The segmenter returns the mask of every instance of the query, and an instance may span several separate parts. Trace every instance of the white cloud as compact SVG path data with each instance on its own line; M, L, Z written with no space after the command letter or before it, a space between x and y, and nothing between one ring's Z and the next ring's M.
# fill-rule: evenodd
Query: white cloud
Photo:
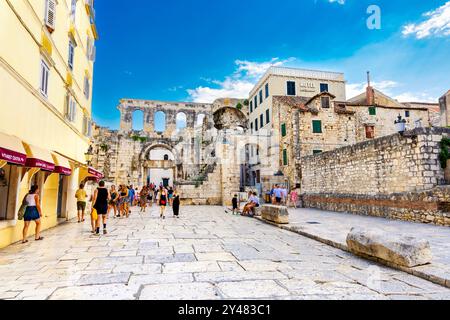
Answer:
M332 3L336 2L342 5L346 4L345 3L345 0L329 0L330 3Z
M272 66L281 66L296 59L290 58L285 60L281 60L278 58L274 58L269 61L263 62L256 62L241 60L236 60L235 63L237 67L236 68L232 75L228 76L223 81L207 79L209 80L207 81L217 86L216 87L204 86L200 86L194 89L187 90L190 100L200 103L210 103L219 98L247 98L249 93L262 75Z
M410 92L394 93L395 88L399 88L401 85L397 82L390 80L384 80L379 82L374 82L370 85L376 89L393 98L400 102L426 102L437 103L438 99L424 92ZM355 83L351 84L346 84L346 90L347 98L350 99L360 94L365 92L367 83Z
M346 92L347 98L352 98L360 94L365 92L367 84L366 82L362 82L364 83L359 83L347 84L346 87ZM371 86L379 90L388 95L391 95L391 89L396 87L399 85L397 82L390 80L382 80L384 81L377 82L373 82L372 81Z
M426 17L426 20L420 23L416 24L412 23L404 26L402 32L404 36L414 35L417 39L421 39L433 36L450 36L450 0L443 5L435 10L426 13L422 16Z
M415 92L416 93L409 92L405 92L401 94L393 97L400 102L422 102L437 103L438 99L429 95L430 94L425 93Z

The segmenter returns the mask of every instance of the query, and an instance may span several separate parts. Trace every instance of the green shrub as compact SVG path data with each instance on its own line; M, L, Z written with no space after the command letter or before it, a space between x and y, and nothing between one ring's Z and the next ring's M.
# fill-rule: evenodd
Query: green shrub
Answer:
M440 143L441 150L439 156L440 163L442 168L445 169L447 168L447 162L450 158L449 148L450 146L450 139L448 138L443 138Z

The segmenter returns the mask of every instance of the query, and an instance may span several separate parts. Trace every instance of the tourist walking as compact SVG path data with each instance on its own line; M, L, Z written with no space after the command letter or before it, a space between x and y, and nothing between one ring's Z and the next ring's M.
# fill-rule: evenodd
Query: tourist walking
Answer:
M139 194L140 200L140 204L141 212L145 212L147 204L148 191L147 186L143 186Z
M280 205L282 201L283 193L282 189L277 185L276 185L274 190L273 191L275 198L275 204Z
M290 195L290 199L291 205L295 208L297 208L298 194L295 188L294 187L291 191Z
M238 214L239 209L238 206L238 196L235 194L232 200L232 214L234 215Z
M23 218L24 218L23 237L22 243L26 243L29 241L26 240L29 226L32 220L35 222L35 240L38 241L45 239L40 236L41 220L42 216L42 212L40 204L39 190L39 186L33 185L25 197L23 202L27 205Z
M176 190L174 190L173 195L173 201L172 206L174 217L179 218L180 202L180 196Z
M152 207L153 203L153 200L154 190L151 184L150 187L148 190L147 198L149 206Z
M167 204L167 197L168 199L167 191L165 188L161 187L159 192L160 194L159 204L160 206L160 218L166 219L165 218L165 212Z
M93 197L93 207L97 212L96 233L94 234L99 235L100 233L100 219L103 223L103 234L107 234L106 226L108 209L108 205L111 198L109 191L105 186L105 182L100 180L99 187L95 191Z
M116 218L118 209L118 204L119 194L117 190L115 185L112 185L110 191L110 193L111 199L109 203L108 216L111 209L113 209L113 217Z
M122 185L120 186L119 197L119 216L122 217L127 216L128 218L128 190L126 186Z
M135 191L132 184L131 186L130 184L129 189L129 205L128 214L131 213L131 209L134 205Z
M172 187L169 187L168 194L168 198L169 206L172 206L173 200L173 195L174 191Z
M85 190L84 189L84 184L80 184L79 189L76 191L75 196L77 200L77 209L78 223L84 222L85 220L84 215L85 217L85 213L87 201L87 194Z

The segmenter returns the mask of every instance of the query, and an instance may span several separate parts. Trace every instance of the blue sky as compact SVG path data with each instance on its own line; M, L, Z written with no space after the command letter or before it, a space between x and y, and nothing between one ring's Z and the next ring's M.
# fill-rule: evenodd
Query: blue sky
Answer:
M224 96L243 97L271 64L345 72L347 82L347 98L363 91L366 71L371 71L375 87L402 101L418 100L434 101L450 88L450 0L285 0L281 1L263 0L185 0L159 1L153 0L97 0L96 4L96 21L100 36L97 46L97 58L95 66L93 106L94 120L101 125L117 129L119 122L118 101L122 98L132 98L158 100L211 102L214 98ZM368 18L367 9L372 4L379 6L381 13L381 30L369 30L366 23Z

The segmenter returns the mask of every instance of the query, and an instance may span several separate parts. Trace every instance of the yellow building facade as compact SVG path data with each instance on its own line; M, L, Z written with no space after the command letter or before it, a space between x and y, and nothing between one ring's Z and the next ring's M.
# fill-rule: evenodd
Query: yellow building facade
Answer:
M17 212L23 198L30 186L36 184L40 186L41 204L43 212L42 230L53 227L76 216L76 205L75 192L80 182L100 178L101 174L85 165L85 154L90 146L92 88L95 54L95 41L98 37L94 19L93 0L2 0L0 4L0 171L0 249L21 239L23 221L17 220ZM30 227L29 236L35 231Z

